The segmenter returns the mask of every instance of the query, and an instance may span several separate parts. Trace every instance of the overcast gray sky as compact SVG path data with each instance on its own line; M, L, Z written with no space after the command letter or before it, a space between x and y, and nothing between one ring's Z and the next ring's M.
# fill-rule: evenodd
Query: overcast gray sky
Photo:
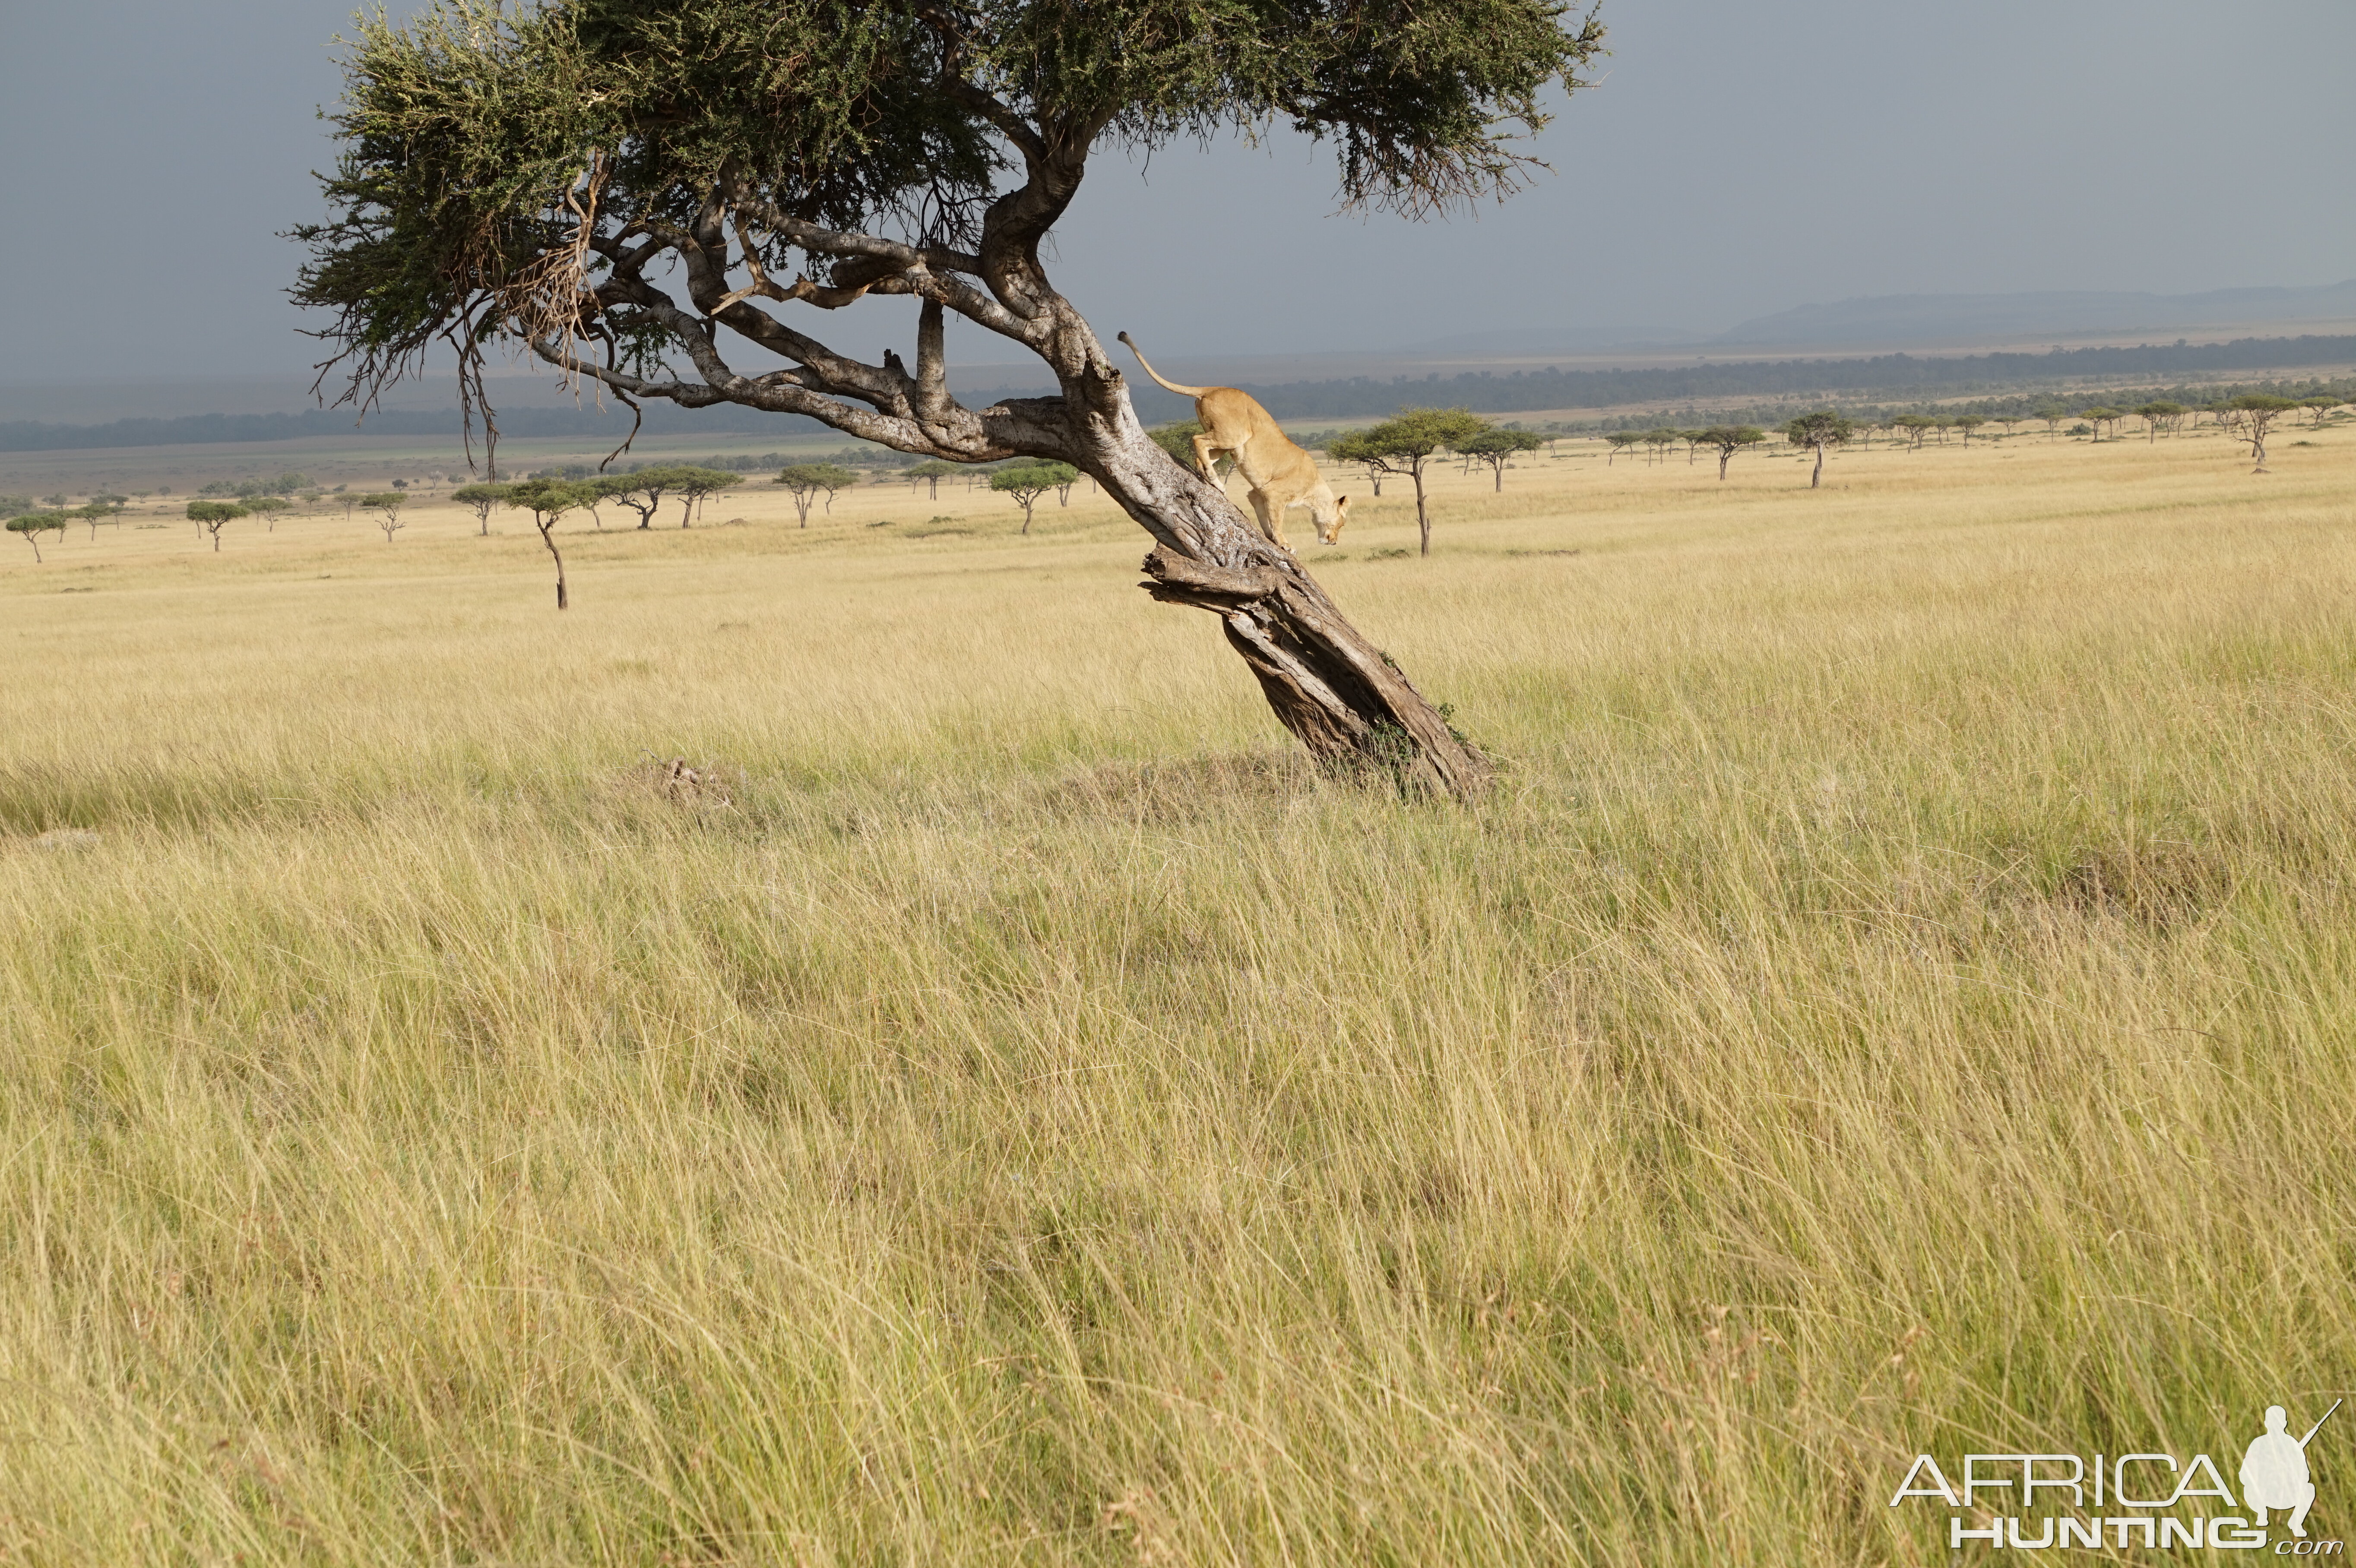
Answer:
M1330 160L1301 143L1164 151L1145 169L1101 161L1063 230L1055 278L1106 334L1125 326L1167 355L1387 348L1452 334L1517 326L1711 329L1802 303L1880 293L2113 288L2166 292L2336 282L2356 272L2356 212L2347 164L2356 121L2356 5L2346 1L2008 0L1941 6L1837 0L1606 0L1612 54L1537 146L1558 172L1505 207L1434 224L1334 216ZM274 233L319 213L310 172L333 155L315 111L338 90L327 41L350 15L345 0L0 0L0 202L13 220L0 264L8 381L293 373L312 357L284 294L297 252ZM951 347L959 357L1003 357L972 338Z

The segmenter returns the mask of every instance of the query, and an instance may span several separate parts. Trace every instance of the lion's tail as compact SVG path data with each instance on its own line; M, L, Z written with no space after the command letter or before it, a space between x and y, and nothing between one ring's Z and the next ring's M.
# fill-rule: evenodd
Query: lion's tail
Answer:
M1124 330L1117 335L1118 340L1130 347L1149 376L1163 389L1183 396L1200 397L1214 389L1209 388L1186 386L1171 382L1159 375L1146 359L1141 351Z

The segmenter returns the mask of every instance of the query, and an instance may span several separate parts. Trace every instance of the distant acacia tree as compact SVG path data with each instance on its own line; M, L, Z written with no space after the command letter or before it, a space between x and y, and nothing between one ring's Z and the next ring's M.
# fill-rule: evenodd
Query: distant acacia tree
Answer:
M62 541L69 520L62 511L36 511L18 515L8 518L5 524L7 530L23 538L33 549L37 565L42 560L37 536L44 531L57 531Z
M700 513L701 504L709 496L741 484L742 476L732 472L696 465L681 465L673 471L669 491L682 501L682 529L689 528L692 517ZM843 484L855 482L855 475L851 475Z
M405 526L401 517L401 511L407 498L401 490L361 494L356 502L359 507L377 514L377 525L390 544L394 534Z
M1607 435L1605 439L1610 450L1607 459L1607 467L1611 466L1616 456L1641 443L1643 438L1640 432L1616 432Z
M991 475L991 489L1007 495L1023 507L1024 518L1022 533L1027 536L1032 524L1033 508L1038 498L1047 491L1066 483L1056 471L1061 468L1076 478L1076 471L1061 464L1048 465L1039 464L1001 469Z
M941 479L960 473L959 465L933 459L903 471L900 476L910 481L913 488L915 485L921 482L928 486L927 500L937 501L938 497L938 485Z
M2230 407L2241 417L2237 425L2238 439L2251 447L2254 459L2254 473L2267 473L2265 445L2269 428L2276 418L2300 406L2295 400L2269 394L2246 394L2232 400Z
M2065 405L2048 403L2036 409L2035 417L2046 424L2050 439L2058 433L2062 421L2071 417L2071 411Z
M215 552L219 552L220 546L220 530L230 522L249 515L249 507L237 503L216 501L191 501L187 506L186 514L197 526L200 533L209 532Z
M1504 469L1515 456L1539 449L1546 444L1546 438L1533 432L1501 427L1483 431L1462 443L1456 450L1470 459L1491 466L1494 475L1494 490L1501 492Z
M119 502L102 495L73 511L70 516L88 523L91 539L94 542L99 525L103 521L113 520L118 523L123 508Z
M1426 487L1427 464L1433 456L1472 439L1489 428L1488 421L1462 409L1409 409L1393 419L1340 438L1328 450L1336 462L1361 464L1387 474L1404 474L1411 478L1415 488L1421 555L1430 556L1430 525Z
M2131 411L2145 421L2148 445L2155 441L2157 433L2164 428L2172 431L2175 423L2186 411L2184 405L2166 400L2153 400L2138 406Z
M1987 422L1986 417L1974 414L1960 414L1954 417L1954 424L1963 433L1964 444L1967 447L1973 432Z
M1937 421L1930 416L1919 413L1912 413L1897 417L1895 424L1910 440L1910 450L1919 450L1925 437L1936 425Z
M612 497L639 515L638 531L648 530L662 501L685 466L679 464L651 464L623 476L619 485L611 491Z
M263 495L252 497L243 503L249 512L265 518L266 531L274 533L275 516L291 508L292 503L282 496Z
M1715 448L1719 454L1719 476L1722 482L1726 479L1731 457L1740 450L1764 443L1767 438L1763 431L1757 427L1719 425L1708 428L1699 432L1702 443Z
M2093 427L2093 440L2096 442L2103 440L2104 427L2107 424L2112 428L2113 438L2116 440L2116 421L2123 417L2123 411L2104 405L2098 405L2080 410L2078 417Z
M774 482L788 490L797 507L800 526L806 528L809 506L822 494L827 497L827 507L830 512L832 494L857 482L857 475L849 469L831 464L790 465L782 470Z
M589 498L581 482L540 477L509 485L506 504L532 512L535 526L556 565L556 601L559 611L569 609L569 598L563 561L554 537L555 525L563 514L584 506Z
M1794 446L1815 451L1815 458L1811 482L1812 489L1820 485L1826 452L1831 448L1846 443L1853 432L1852 422L1837 411L1828 410L1798 416L1783 427L1784 436Z
M2328 417L2344 400L2327 394L2318 394L2299 400L2299 406L2310 411L2310 424L2319 429L2325 423Z
M488 537L487 519L493 508L507 502L511 488L509 485L495 483L478 483L462 486L453 492L451 499L476 510L478 519L478 536Z

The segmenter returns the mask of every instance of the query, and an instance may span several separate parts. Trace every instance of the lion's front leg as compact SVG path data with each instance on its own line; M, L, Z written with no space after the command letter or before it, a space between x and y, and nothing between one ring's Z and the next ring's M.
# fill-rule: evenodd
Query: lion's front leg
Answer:
M1255 489L1248 494L1263 536L1279 548L1290 550L1281 528L1284 507L1277 503L1264 491Z

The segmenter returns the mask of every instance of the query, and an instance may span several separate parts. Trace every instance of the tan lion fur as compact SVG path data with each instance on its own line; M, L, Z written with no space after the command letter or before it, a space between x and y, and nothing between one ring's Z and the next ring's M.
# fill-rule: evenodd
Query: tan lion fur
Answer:
M1270 415L1248 394L1234 388L1182 386L1161 378L1126 331L1118 339L1130 347L1148 375L1165 389L1195 399L1196 418L1204 431L1193 438L1196 470L1214 484L1222 484L1214 466L1219 454L1232 455L1236 471L1243 476L1262 533L1280 548L1290 549L1282 529L1283 512L1293 507L1309 507L1322 543L1335 544L1347 520L1348 496L1336 496L1310 453L1289 439Z

